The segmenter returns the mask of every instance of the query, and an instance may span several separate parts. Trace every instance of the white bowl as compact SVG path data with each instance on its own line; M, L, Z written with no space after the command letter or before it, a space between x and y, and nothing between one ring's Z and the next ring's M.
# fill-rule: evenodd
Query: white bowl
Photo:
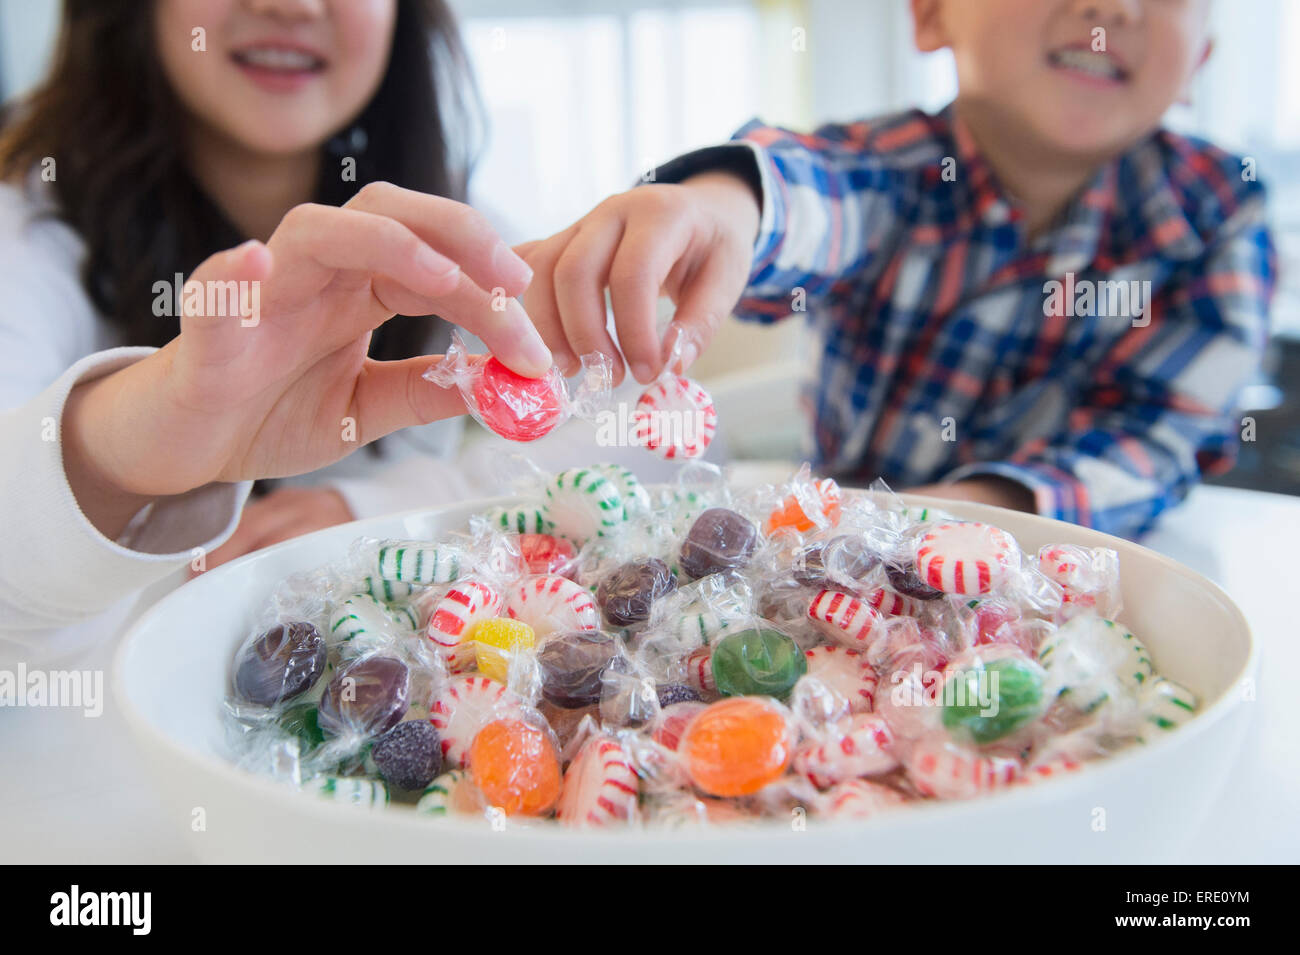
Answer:
M584 832L536 823L495 830L480 817L429 819L399 807L377 812L331 803L236 768L225 758L222 708L232 656L275 586L292 574L343 558L356 537L429 538L458 527L492 501L346 524L290 541L203 574L159 601L126 635L116 661L113 689L143 750L174 819L188 820L193 850L203 860L227 862L906 862L1148 862L1167 857L1195 831L1224 785L1248 715L1243 684L1255 674L1256 652L1244 615L1217 586L1184 566L1135 544L1075 526L1002 509L904 496L912 501L1004 527L1031 553L1049 542L1111 547L1120 553L1125 623L1145 640L1161 673L1193 690L1202 703L1195 718L1150 746L1134 747L1072 775L970 801L926 804L859 822L777 821L759 826Z

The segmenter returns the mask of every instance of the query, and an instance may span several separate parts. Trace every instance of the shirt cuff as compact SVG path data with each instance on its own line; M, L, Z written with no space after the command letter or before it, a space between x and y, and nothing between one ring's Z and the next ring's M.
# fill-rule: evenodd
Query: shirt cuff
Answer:
M158 499L136 515L117 540L109 540L84 515L67 480L62 459L61 426L66 397L75 385L107 375L150 355L154 348L116 348L82 358L26 405L0 414L0 445L7 452L0 462L0 503L6 515L6 533L0 544L0 610L5 620L4 629L29 630L54 628L94 617L128 595L154 583L202 553L210 552L233 533L252 483L211 484L180 495Z
M1013 481L1025 487L1033 494L1036 511L1039 515L1088 527L1092 526L1092 514L1087 491L1074 475L1045 463L981 462L962 466L945 476L942 481L949 483L977 476L996 476Z

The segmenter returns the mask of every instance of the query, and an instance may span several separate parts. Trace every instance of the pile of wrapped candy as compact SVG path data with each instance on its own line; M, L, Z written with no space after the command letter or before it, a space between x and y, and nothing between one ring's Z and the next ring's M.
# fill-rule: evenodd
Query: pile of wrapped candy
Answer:
M860 818L925 800L959 799L1048 779L1179 726L1196 710L1192 693L1157 674L1142 639L1116 620L1120 610L1118 557L1110 550L1058 544L1027 555L1005 530L908 505L883 487L850 494L802 469L785 485L733 489L711 465L689 464L673 485L647 489L625 468L599 464L537 479L530 493L433 540L359 540L346 562L284 581L235 657L227 707L232 749L240 764L324 797L370 807L405 802L419 816L473 815L516 824L553 817L564 825L682 825L783 817Z

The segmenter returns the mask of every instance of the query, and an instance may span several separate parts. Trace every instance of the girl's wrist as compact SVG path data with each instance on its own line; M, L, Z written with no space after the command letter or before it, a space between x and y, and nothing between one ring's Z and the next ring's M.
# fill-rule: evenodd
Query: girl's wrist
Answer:
M148 378L155 367L155 355L113 373L74 387L65 402L60 433L64 470L70 487L85 516L106 538L117 539L130 521L147 504L170 493L181 493L189 488L163 492L142 486L140 479L148 472L150 483L158 484L168 470L164 461L146 461L149 455L140 451L152 444L150 410L157 405L157 389L145 385L143 393L155 397L143 402L132 402L129 396L140 378Z

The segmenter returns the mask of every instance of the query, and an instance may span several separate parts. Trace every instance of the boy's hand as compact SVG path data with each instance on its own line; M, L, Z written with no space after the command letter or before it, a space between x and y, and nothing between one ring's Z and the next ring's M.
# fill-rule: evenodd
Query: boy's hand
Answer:
M992 505L1032 513L1036 512L1034 495L1027 487L1014 481L994 476L968 478L947 484L934 484L908 488L906 492L958 501L967 501Z
M534 270L534 277L523 297L524 307L565 374L577 373L580 355L599 350L613 359L615 384L623 380L625 362L636 380L646 384L660 373L669 356L676 336L683 335L682 368L689 366L711 340L724 316L731 311L747 283L760 217L760 202L746 181L727 172L709 172L691 178L680 185L645 185L608 199L569 228L549 238L515 247ZM678 307L672 325L662 343L657 336L656 305L664 291ZM607 331L605 290L608 286L622 357Z

